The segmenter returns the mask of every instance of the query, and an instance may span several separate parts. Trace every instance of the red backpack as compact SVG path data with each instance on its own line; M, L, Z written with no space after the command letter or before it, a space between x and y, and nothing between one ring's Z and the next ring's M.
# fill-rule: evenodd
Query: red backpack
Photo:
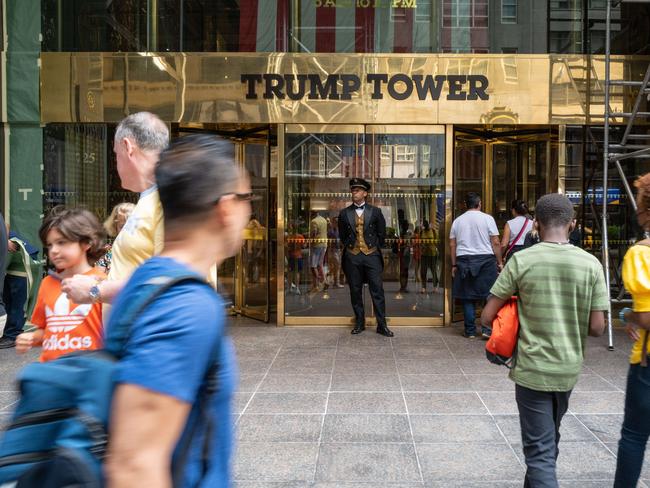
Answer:
M511 297L498 312L492 323L492 333L486 344L486 355L488 360L495 364L504 365L510 369L514 366L519 329L519 325L517 303L517 297Z

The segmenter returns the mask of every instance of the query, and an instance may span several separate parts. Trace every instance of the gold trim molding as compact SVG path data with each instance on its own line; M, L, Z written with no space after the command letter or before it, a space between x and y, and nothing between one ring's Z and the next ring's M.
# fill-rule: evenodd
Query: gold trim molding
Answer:
M603 122L604 60L603 56L557 55L395 54L388 55L263 53L64 53L41 53L41 119L42 123L89 122L117 122L130 113L145 110L157 113L164 121L187 123L395 124L597 124ZM650 57L613 56L611 67L612 79L641 80ZM612 112L628 112L637 93L632 88L618 86L611 89L610 101Z

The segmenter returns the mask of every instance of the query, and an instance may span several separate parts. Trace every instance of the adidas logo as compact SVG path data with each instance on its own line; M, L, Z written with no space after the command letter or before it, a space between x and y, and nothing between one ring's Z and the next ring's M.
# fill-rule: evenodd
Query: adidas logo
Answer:
M53 311L49 306L45 306L46 323L49 330L54 333L65 333L73 330L84 322L91 310L93 304L84 304L76 305L74 309L70 310L72 303L65 294L61 294L55 303Z
M72 337L68 334L61 337L55 334L45 340L42 345L43 350L51 351L64 350L83 350L90 349L93 344L92 336Z

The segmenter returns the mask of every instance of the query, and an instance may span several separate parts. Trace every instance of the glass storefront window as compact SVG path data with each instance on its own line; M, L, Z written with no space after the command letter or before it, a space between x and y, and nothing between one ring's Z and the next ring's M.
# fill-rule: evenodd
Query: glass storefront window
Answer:
M367 0L282 0L272 1L250 0L124 0L119 2L58 0L42 0L42 51L296 52L369 53L500 53L505 51L523 53L601 53L604 48L605 0L560 0L525 2L514 0ZM643 54L648 52L646 37L650 5L641 3L624 3L612 7L613 30L612 53L617 54Z

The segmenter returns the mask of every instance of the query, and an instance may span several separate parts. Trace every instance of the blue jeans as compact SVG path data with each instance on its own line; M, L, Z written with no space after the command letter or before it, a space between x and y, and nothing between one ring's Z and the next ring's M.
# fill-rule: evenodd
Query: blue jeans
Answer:
M565 392L546 392L529 389L517 384L515 393L519 414L523 449L527 469L523 488L558 488L558 483L556 475L556 461L559 453L558 446L560 439L560 427L561 421L567 410L571 391Z
M464 319L465 335L476 335L475 317L476 309L476 300L462 300ZM489 336L491 333L491 329L483 327L481 331L483 335Z
M619 443L614 488L627 488L636 486L641 472L646 446L650 433L650 367L643 367L638 364L631 365L628 373L625 403L624 419Z
M4 331L3 337L14 339L22 332L26 320L24 308L27 297L27 279L19 276L6 275L4 283L3 297L7 313L7 320Z

